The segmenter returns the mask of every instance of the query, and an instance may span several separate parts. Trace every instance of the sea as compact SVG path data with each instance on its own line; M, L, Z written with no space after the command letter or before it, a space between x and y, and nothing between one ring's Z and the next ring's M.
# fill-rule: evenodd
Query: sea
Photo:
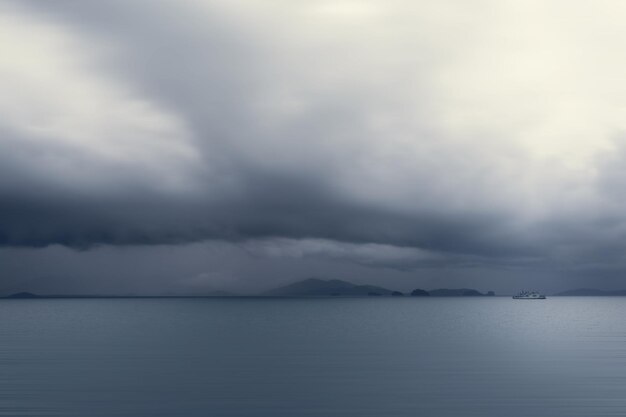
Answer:
M626 416L626 297L551 297L544 301L516 300L506 297L236 298L90 299L0 299L0 416L169 417L244 416L248 417L407 416L586 416Z

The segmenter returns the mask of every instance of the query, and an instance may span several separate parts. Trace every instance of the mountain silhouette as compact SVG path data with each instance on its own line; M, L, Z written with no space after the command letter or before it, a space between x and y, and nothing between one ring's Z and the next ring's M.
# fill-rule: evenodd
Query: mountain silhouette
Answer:
M331 280L324 280L316 278L310 278L264 292L262 295L269 296L351 296L384 295L391 295L393 291L382 287L367 285L358 285L345 281L335 279Z
M20 293L15 293L8 296L6 297L9 298L23 299L26 298L38 298L39 296L35 294L28 292L18 292Z

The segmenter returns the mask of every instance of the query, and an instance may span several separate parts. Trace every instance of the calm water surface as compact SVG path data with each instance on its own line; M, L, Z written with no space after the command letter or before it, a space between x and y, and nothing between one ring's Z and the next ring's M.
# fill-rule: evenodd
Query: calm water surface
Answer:
M492 416L626 416L626 298L564 297L538 301L516 301L509 298L466 298L430 299L406 298L320 299L144 299L0 300L0 416L79 416L83 417L152 416Z

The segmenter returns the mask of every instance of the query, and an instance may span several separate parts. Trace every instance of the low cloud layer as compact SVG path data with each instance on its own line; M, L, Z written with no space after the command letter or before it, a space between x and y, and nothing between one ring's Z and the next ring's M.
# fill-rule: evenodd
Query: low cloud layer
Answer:
M125 246L179 245L210 240L231 242L268 259L315 256L379 268L410 270L429 267L533 268L547 271L622 270L626 238L624 178L626 114L626 60L623 53L625 7L614 2L545 2L481 1L468 5L463 2L365 1L176 1L44 2L24 0L0 2L0 246L39 248L57 245L88 251L100 245Z

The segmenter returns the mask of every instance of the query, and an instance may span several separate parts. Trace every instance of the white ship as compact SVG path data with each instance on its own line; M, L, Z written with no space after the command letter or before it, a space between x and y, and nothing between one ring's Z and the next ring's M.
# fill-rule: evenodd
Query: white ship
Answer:
M545 295L543 295L537 292L533 291L523 291L518 294L513 296L512 298L515 299L529 299L533 300L542 299L546 299Z

